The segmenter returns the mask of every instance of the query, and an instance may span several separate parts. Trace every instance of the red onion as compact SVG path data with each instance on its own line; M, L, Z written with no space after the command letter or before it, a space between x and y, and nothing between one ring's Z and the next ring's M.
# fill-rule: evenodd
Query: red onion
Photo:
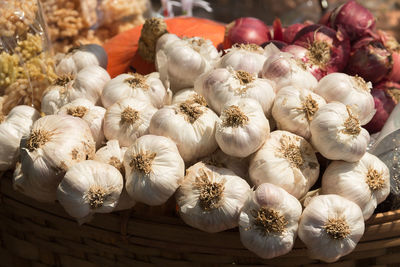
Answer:
M314 76L319 79L329 73L342 71L345 67L348 60L350 49L350 45L349 40L345 34L343 34L323 25L314 24L305 27L298 32L293 40L293 44L307 49L307 51L301 51L297 48L284 48L299 57L308 65Z
M307 24L303 24L297 23L295 24L293 24L285 28L283 32L283 41L289 44L293 42L293 40L298 32L306 26L307 26Z
M340 30L346 32L349 37L351 41L353 41L367 35L372 32L375 26L375 19L372 13L366 8L356 2L352 0L340 6L333 10L330 19L330 25L335 29Z
M388 75L392 68L391 53L387 50L382 42L372 37L364 37L355 43L352 47L351 55L347 67L346 72L351 75L359 75L367 81L370 81L374 84L380 81L387 75Z
M238 43L251 43L261 45L271 39L269 27L262 21L258 19L250 17L244 17L235 20L226 26L226 29L224 41L224 49L230 48L233 44Z
M388 33L384 31L378 30L378 35L380 39L387 49L391 52L392 68L386 78L389 80L393 81L398 82L400 81L400 45L397 41L395 37Z
M276 18L273 22L273 40L282 41L283 39L283 30L281 22L279 18Z

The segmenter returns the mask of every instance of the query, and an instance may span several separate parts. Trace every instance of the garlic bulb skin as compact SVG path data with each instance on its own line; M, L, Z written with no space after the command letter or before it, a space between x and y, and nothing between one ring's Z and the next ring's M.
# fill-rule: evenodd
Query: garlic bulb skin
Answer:
M354 113L351 107L338 102L331 102L321 107L316 113L310 124L311 138L311 142L313 145L325 158L333 160L342 160L350 162L356 162L363 156L366 151L370 138L369 134L365 129L361 127L357 114Z
M157 109L147 102L139 99L131 98L127 98L114 104L107 109L104 119L104 133L107 140L117 139L121 146L125 146L127 147L133 144L137 138L148 133L151 117L156 113Z
M246 157L258 150L263 144L268 137L270 132L269 123L265 116L261 106L260 106L256 100L244 98L242 99L234 100L227 102L220 116L220 121L217 121L215 138L219 146L223 152L231 156L238 157Z
M126 172L126 189L130 197L136 201L144 203L151 206L163 204L173 195L183 180L185 169L184 162L180 155L175 143L170 139L162 136L146 135L137 139L135 143L129 147L124 156L123 162Z
M32 107L24 105L20 105L13 108L5 118L0 111L0 171L5 171L9 169L13 169L17 161L19 154L20 141L23 136L28 135L31 129L33 124L40 116L39 112Z
M248 198L241 211L239 221L240 239L245 247L256 254L260 257L265 259L269 259L289 253L293 247L297 234L298 224L302 211L302 207L299 201L294 197L281 188L272 184L264 183L259 186L254 192L250 192Z
M106 110L102 107L94 106L93 103L86 99L82 98L78 98L60 108L60 110L56 113L59 115L69 115L81 118L86 121L92 133L92 135L96 144L96 149L101 147L105 142L105 138L103 130L103 123Z
M196 92L203 95L209 105L217 114L221 113L224 106L227 102L235 99L246 98L250 98L258 101L267 117L271 117L271 111L275 95L274 89L269 81L265 79L257 78L257 74L252 74L242 70L236 71L229 69L218 68L204 74L197 78L194 87Z
M330 263L336 261L341 257L350 253L353 251L364 232L365 225L361 209L357 204L342 197L337 195L320 195L312 198L307 206L306 206L300 219L298 234L299 238L304 242L307 247L310 258L317 259Z
M174 95L172 99L172 105L177 104L179 104L189 100L189 101L193 101L201 105L207 106L207 103L204 97L196 92L193 88L186 88L188 89L183 89L179 91L175 94Z
M81 161L93 158L95 151L95 144L90 130L86 122L79 118L70 116L50 115L38 119L33 125L29 135L25 136L21 139L21 146L20 150L21 156L21 175L14 176L14 188L31 197L39 201L50 202L56 200L56 190L59 183L70 166Z
M276 122L278 129L288 131L301 136L308 140L311 138L310 123L318 109L327 102L320 96L307 89L299 88L292 86L288 86L281 89L276 95L272 111L272 115Z
M229 169L215 167L199 162L187 169L185 177L182 184L177 191L176 198L180 215L184 222L193 227L211 233L220 232L238 226L238 222L240 211L246 200L250 188L246 181L238 176Z
M182 103L165 107L157 111L153 116L150 123L149 132L154 135L158 135L168 137L176 143L181 156L185 162L192 162L198 158L204 157L216 150L218 146L215 139L216 123L219 119L217 115L213 111L206 107L190 101L187 101Z
M254 73L258 74L262 69L264 63L267 58L264 54L264 49L258 45L252 44L235 44L221 59L217 67L220 68L226 68L230 67L237 71L238 70L242 70L250 73Z
M266 79L273 81L275 84L274 88L277 93L281 88L288 86L295 86L301 88L305 88L313 91L316 87L318 83L317 79L309 72L304 64L298 59L294 56L288 53L280 52L281 53L274 54L267 58L264 64L261 72L261 76Z
M161 108L167 100L168 96L167 91L159 78L159 74L155 72L145 76L136 73L132 74L121 74L114 78L109 82L105 86L101 96L103 106L107 108L119 101L125 99L129 97L135 98L147 101L157 108Z
M263 183L270 183L281 187L298 199L305 195L314 184L318 178L319 172L319 164L316 156L316 152L310 144L305 139L301 137L286 131L274 131L259 150L254 155L250 161L249 173L252 183L257 186Z
M123 178L120 172L111 165L91 160L87 160L73 165L67 172L57 188L57 199L64 208L68 214L77 219L81 220L95 213L111 213L117 205L123 186Z
M315 89L315 92L326 99L327 103L335 101L340 102L346 105L356 106L359 114L359 118L361 125L367 124L372 118L376 112L373 97L370 92L372 88L371 82L365 82L360 76L353 76L343 73L331 73L322 78Z
M324 173L322 180L322 194L336 194L354 202L359 205L363 213L364 220L367 220L373 213L378 204L384 201L390 192L390 175L388 167L378 158L370 153L366 152L362 158L358 162L352 163L341 161L333 161L328 167Z
M73 90L72 87L75 79L75 75L62 75L57 78L52 85L47 88L43 94L41 102L41 110L44 114L48 115L52 115L56 114L61 107L69 103L70 101L69 95L69 91Z

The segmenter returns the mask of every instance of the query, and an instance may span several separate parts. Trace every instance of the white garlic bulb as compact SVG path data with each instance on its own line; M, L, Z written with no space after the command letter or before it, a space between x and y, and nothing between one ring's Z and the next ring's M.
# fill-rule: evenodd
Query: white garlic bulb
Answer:
M246 157L258 150L263 144L268 137L270 132L269 123L265 116L261 106L255 100L246 98L238 99L227 102L221 113L220 119L217 123L215 137L218 144L222 151L230 156L239 157Z
M257 78L257 74L252 74L242 70L234 71L232 68L228 69L218 68L199 76L194 85L195 91L204 96L207 102L210 106L217 114L221 113L224 106L227 102L235 99L246 98L250 98L258 101L267 117L271 117L271 111L275 95L274 90L269 81L265 79Z
M198 37L179 39L170 36L170 33L167 37L159 39L160 43L159 45L157 41L156 54L156 68L160 73L161 78L165 85L169 84L172 91L176 92L183 88L193 87L194 81L199 75L208 71L214 67L219 59L219 53L210 40L206 40L202 38Z
M188 89L183 89L174 94L172 100L172 104L179 104L188 100L191 101L193 101L201 105L207 106L207 103L204 97L196 92L193 88L186 88Z
M162 136L146 135L137 139L135 143L129 147L124 156L123 162L126 172L126 189L130 197L135 200L150 205L160 205L166 202L175 192L183 180L185 169L184 162L180 155L175 143L170 139Z
M19 154L19 150L21 138L25 135L28 135L31 129L33 124L40 116L39 112L32 107L24 105L20 105L13 108L6 117L0 112L0 171L5 171L9 169L13 169L17 161Z
M133 98L127 98L115 103L107 109L104 119L104 133L107 140L117 139L122 146L129 146L134 143L137 138L148 133L149 131L150 120L157 110L156 108L146 101Z
M362 212L359 206L353 202L337 195L322 195L313 197L305 208L300 219L298 234L299 238L304 242L307 247L309 256L313 259L318 259L327 262L332 262L336 261L341 257L350 253L353 251L364 232L365 227Z
M99 45L95 44L87 44L79 47L73 50L66 54L56 54L56 65L55 70L58 75L69 74L73 74L78 72L85 67L91 65L96 65L100 66L105 69L107 68L108 58L107 54L103 47Z
M151 134L163 136L171 138L176 144L181 155L185 162L191 162L199 158L206 156L216 150L218 146L215 139L216 123L219 119L217 115L211 110L204 106L190 100L182 103L165 107L157 111L153 116L151 120L149 130Z
M277 93L281 88L288 86L295 86L300 88L304 88L308 89L312 91L317 86L318 82L316 78L309 72L303 62L292 55L288 53L280 52L281 53L274 54L267 58L264 64L261 72L261 76L266 79L272 80L275 84L274 88Z
M350 162L356 162L364 155L370 138L369 134L365 129L360 126L360 122L357 114L353 111L351 107L338 102L331 102L321 107L316 113L310 124L311 138L311 142L313 145L325 158L333 160L342 160Z
M297 235L298 224L302 211L302 207L299 201L294 197L281 188L269 183L263 183L254 192L250 192L248 199L241 210L239 222L240 238L244 246L255 253L260 257L266 259L270 259L288 253L292 248Z
M56 113L59 115L70 115L76 117L82 118L88 124L95 142L96 144L96 148L100 148L105 142L105 138L103 130L103 125L104 117L107 110L102 107L98 106L94 106L94 104L88 100L83 98L78 98L60 108L60 110Z
M363 212L364 220L367 220L373 213L378 204L384 201L390 192L390 175L388 167L378 158L370 153L366 152L362 158L358 162L352 163L341 161L334 161L329 165L324 173L322 180L322 194L337 194L358 204Z
M178 190L176 196L177 203L180 215L184 222L191 226L207 232L213 233L223 231L238 226L238 222L240 211L247 198L250 188L246 181L238 176L229 169L215 167L199 162L187 169L185 177L182 184Z
M53 83L53 84L48 87L43 94L41 102L41 110L44 114L49 115L53 115L57 113L60 108L70 102L71 102L68 91L74 90L72 87L75 79L75 75L62 75L57 78Z
M86 122L79 118L71 116L50 115L38 119L33 125L29 135L25 136L21 139L21 146L20 150L21 156L21 174L14 175L14 188L31 197L37 200L47 202L56 200L56 190L59 183L70 166L76 163L93 157L95 152L95 144L90 130Z
M169 95L168 95L167 91L159 78L159 74L155 72L148 75L144 76L137 73L121 74L114 78L109 82L105 86L101 97L103 106L107 108L119 101L125 99L129 97L140 99L148 102L157 108L161 108L164 104L168 102Z
M270 133L270 138L267 139L264 144L254 155L250 162L249 172L252 183L257 186L263 183L271 183L281 187L298 199L305 195L317 180L319 173L319 164L317 159L315 150L305 139L301 137L286 131L275 131Z
M308 140L311 138L310 126L309 125L318 109L327 102L320 96L307 89L294 87L295 86L288 86L281 89L276 95L272 111L272 115L276 122L278 129L288 131L301 136Z
M217 67L220 68L225 68L230 67L237 71L240 70L246 71L246 72L258 74L262 69L264 63L267 58L264 54L264 49L258 45L252 44L235 44L228 51L221 59Z
M315 89L315 92L325 98L328 103L335 101L340 102L346 105L350 105L357 108L359 115L360 124L363 125L367 124L372 118L376 112L373 97L370 92L372 88L371 82L365 82L364 79L358 76L351 76L344 73L330 73L321 79Z
M111 213L117 205L123 186L123 178L120 172L111 165L91 160L87 160L73 165L66 173L64 177L58 186L57 191L57 199L64 208L68 214L77 219L81 223L86 221L95 213Z

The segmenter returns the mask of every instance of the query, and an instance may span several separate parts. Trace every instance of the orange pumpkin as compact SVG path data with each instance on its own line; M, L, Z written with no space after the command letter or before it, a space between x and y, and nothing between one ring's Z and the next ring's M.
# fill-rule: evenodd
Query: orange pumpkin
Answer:
M136 70L139 74L147 74L155 71L154 63L146 61L137 53L138 47L138 43L141 33L142 25L140 25L116 36L103 45L108 55L108 65L107 70L112 78L122 73ZM189 37L199 36L212 41L215 47L216 46L223 42L225 29L225 25L210 20L190 17L176 17L165 20L169 32L175 34L180 37L184 36Z

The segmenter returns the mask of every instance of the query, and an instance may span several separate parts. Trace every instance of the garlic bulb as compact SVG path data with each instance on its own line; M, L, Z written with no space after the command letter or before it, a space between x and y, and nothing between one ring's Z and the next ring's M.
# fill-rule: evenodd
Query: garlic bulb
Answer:
M306 206L300 219L298 234L299 238L304 242L307 247L309 256L314 259L318 259L327 262L332 262L336 261L343 256L351 253L364 233L364 221L361 209L355 203L337 195L321 195L312 198L307 206Z
M87 160L73 165L66 173L64 177L58 186L57 191L57 199L64 208L68 214L77 219L81 223L85 222L94 213L111 213L117 205L123 186L123 178L120 172L111 165L91 160Z
M263 144L269 135L270 130L269 123L264 114L261 106L260 106L256 100L243 98L243 99L234 100L227 102L221 114L220 118L221 120L217 122L215 137L219 146L223 152L231 156L238 157L246 157L258 150Z
M373 213L378 204L384 201L390 192L390 176L388 167L378 158L370 153L366 152L362 158L358 162L352 163L341 161L335 161L330 164L324 173L322 180L322 194L337 194L358 204L363 212L364 220L367 220Z
M71 116L50 115L38 119L33 125L29 135L22 137L20 150L21 156L21 174L14 175L14 187L23 193L37 200L47 202L56 200L56 190L59 183L70 166L76 163L93 157L95 152L95 144L90 130L86 122L79 118Z
M219 68L211 71L200 76L196 81L194 87L196 92L204 96L207 102L210 106L217 114L221 113L224 106L227 102L235 99L246 98L250 98L258 101L267 117L271 117L271 111L275 95L274 90L269 81L265 79L257 78L257 74L251 74L243 70L235 71L232 69L225 69Z
M303 62L292 55L284 52L279 52L281 53L274 54L267 58L264 64L261 72L261 76L266 79L272 80L275 84L274 88L277 93L281 88L288 86L293 86L301 88L305 88L312 91L317 86L318 82L316 78L309 72Z
M126 151L128 147L120 147L118 140L109 140L105 146L97 150L93 160L109 164L119 170L123 177L125 181L125 169L123 165L123 158ZM125 210L132 208L136 203L128 194L125 187L125 182L117 205L114 209L114 211Z
M184 222L191 226L207 232L213 233L223 231L238 226L238 222L240 211L247 198L250 188L247 182L228 169L215 167L199 162L187 169L185 177L182 184L178 190L176 196L177 203L180 215Z
M53 83L53 84L48 87L43 94L41 102L41 110L44 114L48 115L52 115L57 113L60 108L65 105L71 101L69 97L69 91L74 90L72 87L75 79L75 75L62 75L57 78Z
M69 74L73 74L78 72L85 67L92 65L96 65L100 66L105 69L107 68L108 58L107 54L103 47L99 45L95 44L87 44L74 49L66 54L60 54L56 55L56 66L55 70L58 75Z
M311 138L310 126L309 125L318 109L326 103L324 99L320 96L307 89L299 88L292 86L288 86L281 89L276 95L272 111L272 115L276 122L278 129L288 131L301 136L308 140Z
M156 52L156 68L160 73L161 80L163 81L164 85L169 84L172 91L176 92L184 88L193 87L194 81L199 75L208 71L214 67L219 59L219 53L210 40L206 40L199 37L186 38L182 39L177 39L169 34L164 38L160 38L157 43Z
M121 146L129 146L134 143L137 138L148 133L151 118L157 109L147 102L139 99L131 98L127 98L114 104L107 109L104 120L104 133L107 140L117 139Z
M185 162L191 162L199 158L207 155L216 150L218 146L215 139L216 123L219 119L217 115L213 111L202 105L196 103L189 100L182 103L170 106L166 106L155 113L151 120L149 130L151 134L163 136L171 138L176 143L181 156Z
M204 97L196 92L193 88L186 88L188 89L183 89L179 91L175 94L174 95L172 99L172 104L179 104L186 101L192 101L204 106L207 106L207 103Z
M20 105L13 108L6 117L0 112L0 171L5 171L9 169L13 169L17 161L19 154L19 150L21 138L25 135L28 135L31 129L33 124L40 116L39 112L32 107L24 105Z
M305 195L318 178L319 172L319 164L314 149L305 139L301 137L286 131L275 131L270 133L270 138L267 139L264 144L254 155L250 162L249 172L252 183L257 186L263 183L271 183L281 187L298 199Z
M356 106L359 113L359 118L361 125L367 124L372 118L376 112L373 97L370 92L372 88L372 84L369 82L365 82L364 79L358 76L351 76L344 73L331 73L322 78L315 89L315 92L325 98L328 103L335 101L340 102L346 105Z
M338 102L332 102L323 106L318 110L310 124L311 137L311 141L314 147L326 158L333 160L342 160L350 162L356 162L363 156L366 150L370 137L367 131L360 126L360 122L357 114L355 114L351 107Z
M297 235L298 224L302 211L302 207L299 201L294 197L281 188L269 183L263 183L255 191L250 193L248 199L241 210L239 222L240 238L244 246L255 253L260 257L266 259L270 259L288 253L292 248Z
M56 113L59 115L70 115L76 117L82 118L88 124L95 142L96 144L96 149L101 147L105 142L105 138L103 130L103 123L106 110L102 107L94 106L93 103L86 99L82 98L78 98L60 108L60 110Z
M264 54L264 49L258 45L252 44L235 44L221 59L217 67L220 68L225 68L230 67L234 69L235 71L242 70L250 73L257 74L261 71L264 63L267 58Z
M135 143L129 147L124 156L123 162L126 172L126 189L130 197L135 200L150 205L160 205L166 202L175 192L183 180L185 170L185 166L183 160L180 155L175 143L170 139L162 136L146 135L137 139Z
M168 99L167 91L159 78L159 73L152 73L148 75L143 76L137 73L130 73L128 74L121 74L114 78L106 84L102 93L101 98L103 106L107 108L119 101L125 99L129 97L140 99L148 102L157 108L161 108Z

